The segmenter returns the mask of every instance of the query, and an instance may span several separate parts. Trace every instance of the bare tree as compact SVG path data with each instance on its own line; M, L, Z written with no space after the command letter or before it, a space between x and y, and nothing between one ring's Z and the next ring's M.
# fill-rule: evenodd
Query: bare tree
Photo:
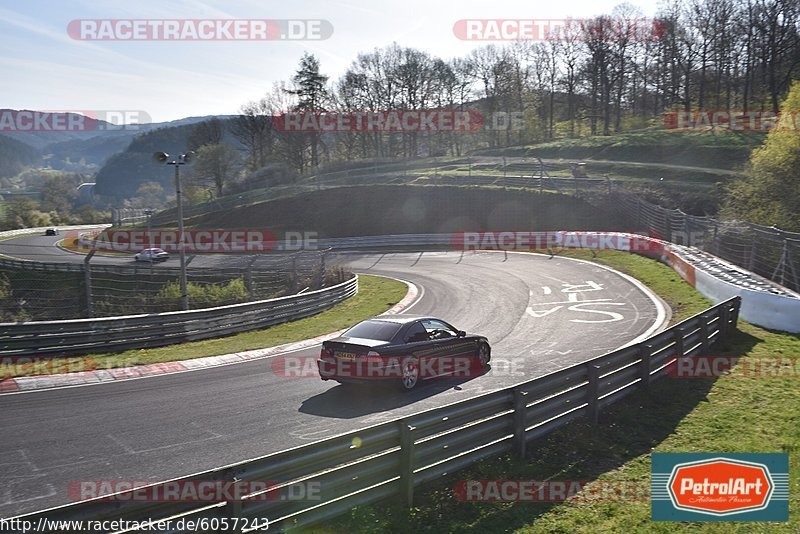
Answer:
M192 170L192 177L195 184L211 184L217 197L222 196L224 187L231 182L239 168L240 153L227 144L207 144L197 148L197 160Z
M222 121L215 117L214 118L201 122L193 127L188 139L189 150L196 150L202 146L218 144L222 141L224 134L224 127Z
M247 155L247 165L250 170L257 170L268 163L273 155L277 136L272 124L293 106L293 99L288 95L284 84L276 81L268 93L258 101L252 101L242 106L240 113L232 122L231 131L235 138L244 145Z
M563 65L562 72L561 85L566 89L567 111L567 116L570 126L570 137L574 137L575 133L576 105L575 96L579 81L579 67L581 59L581 41L584 37L580 23L569 19L564 26L553 30L548 38L555 42L559 63Z

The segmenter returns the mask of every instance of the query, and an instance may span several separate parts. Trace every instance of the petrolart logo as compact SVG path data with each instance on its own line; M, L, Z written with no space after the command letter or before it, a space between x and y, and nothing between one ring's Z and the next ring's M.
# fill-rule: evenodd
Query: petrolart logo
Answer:
M784 453L742 454L715 454L653 453L652 458L652 515L654 521L788 521L788 455Z

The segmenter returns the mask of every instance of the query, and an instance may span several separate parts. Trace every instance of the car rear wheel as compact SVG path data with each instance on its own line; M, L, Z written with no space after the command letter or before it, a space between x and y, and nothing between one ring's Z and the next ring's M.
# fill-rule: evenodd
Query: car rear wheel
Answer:
M402 373L401 384L404 390L409 391L415 388L419 381L419 366L417 358L410 358L403 361L402 366Z
M483 343L479 343L478 350L478 357L480 364L484 367L488 366L491 356L490 348L488 344L481 342Z

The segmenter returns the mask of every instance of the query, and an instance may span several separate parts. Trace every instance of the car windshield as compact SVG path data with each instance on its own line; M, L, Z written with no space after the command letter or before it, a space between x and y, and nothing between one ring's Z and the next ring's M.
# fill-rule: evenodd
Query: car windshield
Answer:
M349 337L353 337L376 340L387 341L391 341L400 328L401 324L385 321L369 320L356 325L345 332L343 335Z

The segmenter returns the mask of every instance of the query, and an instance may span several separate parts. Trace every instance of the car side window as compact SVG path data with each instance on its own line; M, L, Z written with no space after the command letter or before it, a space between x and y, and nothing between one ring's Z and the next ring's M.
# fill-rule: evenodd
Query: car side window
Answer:
M424 320L422 323L431 339L440 339L452 337L457 337L457 332L453 331L449 326L441 321L435 320Z
M423 325L418 322L411 325L406 333L405 338L405 343L411 343L425 341L429 341L429 336L427 331Z

